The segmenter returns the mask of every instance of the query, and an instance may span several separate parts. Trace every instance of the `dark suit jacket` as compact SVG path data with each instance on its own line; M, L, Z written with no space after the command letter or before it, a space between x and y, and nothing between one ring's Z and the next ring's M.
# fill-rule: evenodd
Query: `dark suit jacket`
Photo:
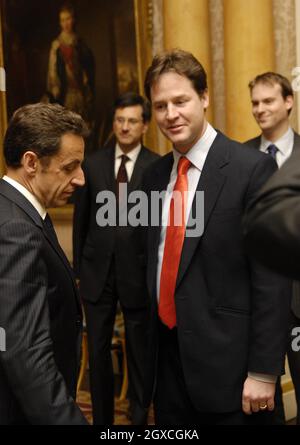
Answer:
M81 309L71 269L62 251L45 232L40 215L26 198L7 182L0 180L0 325L6 332L6 352L0 352L0 424L74 424L87 424L82 414L74 401L78 371L81 334Z
M261 140L261 136L258 136L245 142L245 144L251 147L258 149L260 148ZM295 131L294 134L294 140L293 151L296 150L300 150L300 137Z
M260 187L276 169L276 162L266 155L230 140L219 132L206 158L197 190L204 191L204 232L202 236L185 238L178 274L175 296L179 349L187 390L194 405L200 412L226 412L241 409L242 388L248 371L276 375L283 371L287 337L290 286L287 281L256 263L246 256L243 248L241 220L243 212ZM154 386L156 361L158 348L157 327L157 306L156 285L157 257L160 234L160 227L150 227L148 238L148 264L147 283L152 298L149 353L147 364L145 403L149 404ZM148 195L153 190L166 190L174 159L170 153L157 162L146 172L144 188Z
M292 311L296 317L300 318L300 283L299 281L300 277L300 273L297 279L298 280L293 283L293 289L291 307ZM259 136L255 138L250 140L245 143L246 144L255 148L259 149L260 147L261 140L261 136ZM300 152L300 137L295 131L294 134L294 142L293 149L292 153L295 153L295 151ZM267 251L265 251L265 254L267 254Z
M244 222L245 243L249 252L261 261L276 270L299 281L300 277L300 231L299 227L300 215L300 149L294 150L291 156L280 169L265 185L260 192L257 198L250 207L245 217ZM299 299L295 304L293 297L294 311L299 318L300 316L298 309L300 305Z
M96 215L101 205L96 202L96 197L99 192L107 190L116 193L116 185L114 168L115 162L115 148L106 148L98 151L86 159L83 165L86 183L84 187L78 190L75 201L73 240L74 266L76 274L80 279L80 289L82 298L95 303L100 297L105 284L113 255L116 265L117 277L119 284L121 303L127 307L132 308L144 307L147 303L145 288L145 259L141 231L133 227L98 227L96 220ZM128 186L128 193L140 188L142 177L145 169L159 156L143 146L135 163L132 176Z

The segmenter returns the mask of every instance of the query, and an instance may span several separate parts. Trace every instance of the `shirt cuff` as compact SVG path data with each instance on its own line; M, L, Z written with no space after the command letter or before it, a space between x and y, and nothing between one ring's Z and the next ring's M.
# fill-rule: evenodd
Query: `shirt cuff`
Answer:
M276 383L278 376L271 375L258 373L250 372L248 372L248 377L252 378L252 379L268 383Z

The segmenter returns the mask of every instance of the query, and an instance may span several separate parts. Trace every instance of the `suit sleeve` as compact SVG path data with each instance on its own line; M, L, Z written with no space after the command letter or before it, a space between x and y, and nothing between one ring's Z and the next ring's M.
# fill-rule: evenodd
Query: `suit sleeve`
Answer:
M268 181L252 204L249 207L244 219L244 226L245 244L248 251L254 256L266 265L281 273L283 273L295 279L299 279L300 275L300 164L300 150L295 150L290 158L276 174Z
M252 308L249 357L248 364L248 371L266 374L279 375L284 373L284 358L287 347L288 335L288 329L290 309L290 302L292 291L292 285L291 281L267 268L257 261L250 255L248 259L251 274ZM273 160L269 157L264 158L257 165L252 175L249 185L247 199L247 204L251 205L261 187L274 172L275 168Z
M68 392L65 382L55 363L52 340L50 333L49 311L47 297L47 269L43 259L43 239L39 229L22 219L9 222L0 227L0 247L1 251L0 274L0 326L6 330L6 351L0 353L0 362L10 387L19 403L22 411L29 423L37 425L86 425L87 423L78 407Z
M80 266L82 254L83 249L88 230L89 223L90 207L90 199L88 177L88 170L85 162L82 167L84 172L85 178L85 185L75 191L75 200L73 222L73 265L76 278L80 279Z

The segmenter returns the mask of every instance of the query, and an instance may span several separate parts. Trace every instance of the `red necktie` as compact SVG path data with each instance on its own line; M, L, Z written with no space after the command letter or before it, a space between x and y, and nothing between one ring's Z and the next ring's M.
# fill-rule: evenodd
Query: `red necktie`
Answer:
M188 183L187 172L191 164L187 158L181 157L178 164L178 174L170 204L169 218L167 227L161 273L160 282L159 309L159 316L162 322L171 329L176 325L176 312L174 296L178 271L185 234L185 221L186 199L188 188ZM176 191L177 198L181 196L181 200L174 198L174 192ZM181 205L177 206L179 202Z

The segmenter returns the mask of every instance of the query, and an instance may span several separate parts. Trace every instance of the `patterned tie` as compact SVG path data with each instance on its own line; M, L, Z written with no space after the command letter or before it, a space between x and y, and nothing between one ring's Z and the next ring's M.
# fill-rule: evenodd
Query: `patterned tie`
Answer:
M121 158L121 163L116 177L117 185L120 183L124 183L128 182L128 177L126 167L125 165L126 163L129 159L126 155L122 155Z
M278 149L275 144L270 144L267 148L268 153L272 156L272 158L276 160L276 154L278 150Z
M160 281L159 310L159 316L162 322L171 329L176 326L176 312L174 296L178 271L185 234L185 222L186 200L186 196L188 189L188 183L187 172L191 164L187 158L181 157L178 164L178 173L171 200L170 205L168 225L166 232L164 251ZM179 192L181 196L179 212L180 210L180 215L178 215L178 201L175 197L174 192L176 191L177 198Z
M129 159L126 155L122 155L121 158L121 163L117 174L116 181L116 189L117 200L119 200L119 187L120 183L127 183L128 181L128 177L126 167L125 165L126 163Z

